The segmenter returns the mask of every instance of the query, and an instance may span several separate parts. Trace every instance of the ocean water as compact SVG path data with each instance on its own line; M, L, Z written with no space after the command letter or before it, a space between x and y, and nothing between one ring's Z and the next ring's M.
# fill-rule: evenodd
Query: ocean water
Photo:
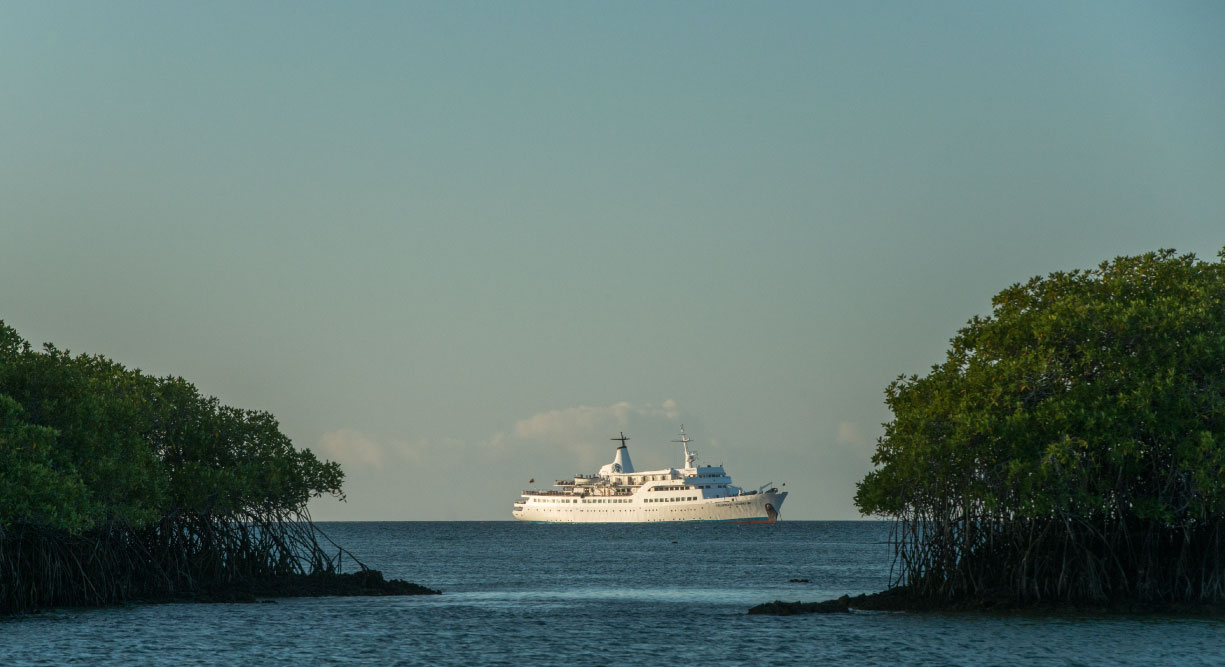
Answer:
M1225 664L1225 620L1204 618L940 614L936 615L876 612L782 617L746 615L749 606L777 599L811 601L880 590L887 585L891 558L886 524L874 522L782 522L771 525L701 524L553 525L504 522L321 523L324 531L375 570L445 591L442 596L282 599L267 603L142 605L94 610L55 610L0 621L0 665L115 664L293 664L718 665L897 664L1080 665Z

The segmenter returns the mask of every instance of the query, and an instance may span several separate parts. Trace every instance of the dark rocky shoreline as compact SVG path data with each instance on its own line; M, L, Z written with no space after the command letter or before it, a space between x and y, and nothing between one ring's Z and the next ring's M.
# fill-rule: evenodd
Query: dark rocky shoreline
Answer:
M193 590L169 592L163 595L117 600L108 604L77 604L67 603L50 607L36 607L10 612L0 612L0 620L7 615L37 614L55 607L76 608L175 603L241 603L274 602L277 598L442 595L441 591L398 579L386 580L380 571L367 569L361 571L339 574L334 573L326 574L292 575L201 587Z
M1055 601L1024 601L1005 595L949 600L914 595L905 587L895 587L876 593L842 597L821 602L787 602L778 600L753 607L748 610L748 614L785 615L820 613L848 613L852 611L879 611L929 613L1010 613L1014 612L1048 614L1062 613L1111 614L1151 614L1193 616L1225 616L1225 604L1208 602L1155 602L1123 600L1099 603L1070 603Z
M253 602L264 599L303 597L319 597L439 595L440 591L398 579L386 580L380 571L367 569L350 573L332 574L293 575L218 586L171 596L164 600L141 600L141 602L183 601L198 602Z

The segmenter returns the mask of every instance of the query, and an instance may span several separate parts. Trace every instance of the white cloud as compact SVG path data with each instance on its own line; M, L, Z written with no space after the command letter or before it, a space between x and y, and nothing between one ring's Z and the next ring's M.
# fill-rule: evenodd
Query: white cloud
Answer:
M318 450L322 456L340 462L348 474L347 505L322 511L317 516L328 519L373 518L505 517L493 509L531 484L548 486L549 480L574 472L592 472L611 460L618 444L610 440L622 431L639 435L642 440L630 443L637 466L656 468L677 464L677 449L665 444L670 433L675 433L681 412L673 399L656 404L634 404L624 401L604 406L580 406L542 412L514 422L505 430L484 439L467 440L450 437L432 437L413 440L381 438L348 428L329 432L320 437ZM456 483L480 480L462 504L440 506L437 498L449 496Z
M843 421L838 423L837 432L837 443L856 447L867 446L873 444L871 439L869 439L857 422Z
M339 462L344 465L382 466L384 459L384 449L382 445L363 433L352 429L341 429L325 433L321 436L319 444L320 452L325 458Z
M605 406L581 406L542 412L516 422L509 432L494 435L487 443L490 449L509 454L511 449L516 455L546 461L554 459L559 451L564 453L561 458L573 465L591 467L610 461L614 445L609 442L619 434L632 428L649 438L655 438L676 428L681 412L675 400L669 399L659 404L634 404L624 401Z
M412 443L400 443L393 445L391 449L402 459L411 463L427 462L440 459L453 459L461 461L472 454L471 445L465 441L450 436L434 440L420 439Z
M528 439L563 444L589 439L595 432L606 433L610 428L623 427L628 423L628 414L632 406L626 402L620 402L610 406L602 407L581 406L539 413L516 423L512 430L513 437L520 439Z
M680 416L675 400L669 399L658 405L647 404L636 405L623 401L607 406L581 406L539 413L516 423L511 432L514 438L521 440L531 440L571 448L580 447L585 449L590 445L604 442L626 429L632 419L651 418L665 418L675 420ZM501 433L492 440L502 442Z

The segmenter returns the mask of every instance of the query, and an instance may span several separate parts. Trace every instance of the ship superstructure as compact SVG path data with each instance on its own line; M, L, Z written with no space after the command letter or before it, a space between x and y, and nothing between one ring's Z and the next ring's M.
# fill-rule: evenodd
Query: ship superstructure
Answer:
M683 462L682 467L643 471L634 470L626 442L630 439L622 433L612 440L620 442L612 462L601 467L598 473L577 475L570 479L557 480L551 490L525 490L513 506L513 517L524 521L574 523L685 521L728 521L773 523L778 519L780 506L788 494L769 484L747 491L735 486L722 466L704 466L699 464L682 425L679 439L672 441L682 444Z

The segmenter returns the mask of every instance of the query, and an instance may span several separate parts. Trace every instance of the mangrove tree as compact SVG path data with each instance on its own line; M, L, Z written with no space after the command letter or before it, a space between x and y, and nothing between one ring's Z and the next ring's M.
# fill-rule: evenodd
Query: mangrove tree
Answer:
M861 512L894 519L895 583L915 596L951 600L995 597L1018 601L1099 602L1220 602L1225 600L1225 250L1214 263L1165 250L1101 263L1096 269L1055 273L1006 288L993 298L991 315L974 318L952 338L946 359L924 376L901 377L888 386L885 401L893 413L872 459L876 466L859 484L855 500Z
M179 377L154 378L97 355L72 355L49 344L38 350L0 321L0 613L56 606L110 604L125 601L336 592L343 550L325 540L306 515L307 500L327 494L343 497L341 467L295 447L270 413L227 407ZM382 579L352 559L359 572L358 590L366 593Z

